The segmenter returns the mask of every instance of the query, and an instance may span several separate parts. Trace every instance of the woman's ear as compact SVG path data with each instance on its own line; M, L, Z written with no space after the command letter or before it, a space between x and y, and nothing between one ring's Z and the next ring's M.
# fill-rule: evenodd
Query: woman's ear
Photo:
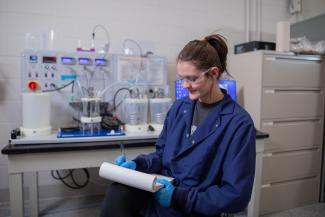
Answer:
M220 77L220 69L217 67L212 67L210 71L213 76L217 76L215 77L218 78Z

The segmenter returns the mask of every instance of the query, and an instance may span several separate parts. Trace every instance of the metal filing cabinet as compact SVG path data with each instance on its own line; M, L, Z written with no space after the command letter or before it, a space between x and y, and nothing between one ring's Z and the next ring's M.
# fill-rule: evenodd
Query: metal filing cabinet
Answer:
M260 209L260 215L287 209L318 202L320 189L321 161L323 137L324 103L324 86L325 76L324 63L320 56L297 56L269 51L257 51L235 55L229 57L229 72L237 80L237 93L238 101L251 115L257 128L269 134L270 138L266 141L262 168L262 179Z

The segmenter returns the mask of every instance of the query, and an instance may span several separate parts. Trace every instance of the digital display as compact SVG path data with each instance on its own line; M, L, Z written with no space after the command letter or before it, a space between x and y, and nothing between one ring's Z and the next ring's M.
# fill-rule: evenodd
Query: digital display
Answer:
M61 57L61 60L62 64L68 65L72 65L75 64L75 58L71 57Z
M30 59L29 57L30 62L37 63L38 59L39 58L35 55L30 55Z
M50 56L43 56L43 63L56 63L57 60L56 57Z
M106 66L107 64L107 60L105 59L95 59L95 64L99 66Z
M235 101L237 101L236 92L236 81L234 80L219 80L219 87L226 90L228 95ZM188 95L188 90L182 86L182 81L180 80L176 80L175 83L175 97L176 99L180 99Z
M78 61L80 65L91 65L91 63L92 63L90 58L79 58Z

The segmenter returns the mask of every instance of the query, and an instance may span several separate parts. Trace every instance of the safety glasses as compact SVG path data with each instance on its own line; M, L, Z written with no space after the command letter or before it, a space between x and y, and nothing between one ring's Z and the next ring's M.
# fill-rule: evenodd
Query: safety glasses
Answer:
M196 84L200 82L205 75L210 72L211 68L208 69L208 70L201 72L202 73L198 76L180 76L178 73L176 77L177 77L177 80L181 80L183 82L188 82L192 84Z

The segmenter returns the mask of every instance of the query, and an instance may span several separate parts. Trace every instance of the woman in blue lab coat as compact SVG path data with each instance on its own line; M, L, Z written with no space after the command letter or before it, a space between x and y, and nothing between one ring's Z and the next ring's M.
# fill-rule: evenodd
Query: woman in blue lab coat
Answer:
M250 199L254 179L255 165L255 129L252 121L248 113L229 97L225 91L219 88L218 81L222 73L227 73L226 62L228 50L226 43L221 35L210 35L201 40L192 40L182 49L177 58L177 70L178 76L183 82L183 86L188 89L189 96L176 101L169 111L165 120L164 127L156 143L156 151L147 155L140 155L133 160L126 160L122 155L116 159L115 163L121 166L149 173L157 173L175 178L175 182L171 183L163 179L158 181L165 186L154 194L115 183L108 188L103 204L101 216L123 217L130 216L159 217L218 216L222 213L232 213L244 210Z

